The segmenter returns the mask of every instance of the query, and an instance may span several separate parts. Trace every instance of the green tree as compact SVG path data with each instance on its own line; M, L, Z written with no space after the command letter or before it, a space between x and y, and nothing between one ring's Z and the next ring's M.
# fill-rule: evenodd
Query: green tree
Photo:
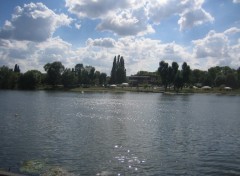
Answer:
M226 83L226 79L225 75L221 74L217 76L216 76L215 80L214 83L215 81L215 86L219 87L219 86L227 84Z
M89 73L89 79L91 84L95 83L94 82L95 76L95 69L96 68L92 67Z
M99 71L95 71L94 76L94 83L95 85L99 85L99 80L101 73Z
M117 62L116 57L115 55L113 62L112 70L111 71L111 75L110 82L111 84L115 84L116 82L116 78L117 74L116 76L117 68Z
M25 73L20 75L18 82L18 85L20 89L35 89L41 84L42 76L41 72L40 72L37 70L30 70Z
M124 60L123 56L118 55L118 57L115 56L114 58L111 74L110 83L114 84L118 83L119 84L125 82L126 82L126 72Z
M179 71L178 70L175 77L174 86L177 92L179 91L179 89L183 87L184 83L182 73Z
M188 66L186 62L184 62L182 66L182 71L183 83L186 84L190 82L190 78L191 70L189 64Z
M228 73L226 77L226 85L233 88L237 88L238 87L238 83L237 78L233 73Z
M202 71L198 69L194 69L191 74L190 79L191 84L193 84L193 85L197 83L202 83L204 78L204 74L205 75L204 71Z
M47 73L47 78L46 78L47 83L53 86L57 86L56 85L61 83L61 76L64 70L64 67L61 62L55 62L51 63L47 63L44 67L44 68Z
M176 87L175 86L176 78L178 71L179 66L177 62L172 62L172 66L171 69L172 67L171 75L170 84L173 84L174 86L174 91Z
M65 69L62 75L62 83L64 86L66 88L74 86L77 82L75 75L74 71L73 73L71 69Z
M15 72L11 69L10 70L7 66L4 66L0 67L0 89L12 89L16 88L17 82L19 75L19 74Z
M81 84L82 80L82 72L84 69L84 68L83 64L76 64L75 69L75 75L77 76L77 80L78 84Z
M87 70L83 70L82 73L82 84L85 84L86 85L90 84L89 74Z
M15 63L14 72L19 73L20 73L20 69L18 65L16 64Z
M237 70L237 75L238 83L238 87L240 87L240 66Z
M101 73L99 77L99 84L101 85L105 85L107 80L107 74L105 73Z
M169 71L168 67L168 63L166 63L163 61L162 60L159 64L158 72L161 78L162 83L165 88L166 91L168 86L169 81L168 80L169 76L168 75Z
M211 74L210 76L208 72L205 72L205 74L202 82L203 86L211 86L211 88L213 84Z

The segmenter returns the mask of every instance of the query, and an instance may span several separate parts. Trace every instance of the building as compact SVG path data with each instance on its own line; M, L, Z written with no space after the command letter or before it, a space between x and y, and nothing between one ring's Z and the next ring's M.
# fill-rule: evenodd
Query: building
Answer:
M128 77L129 83L131 86L138 86L140 84L156 84L157 80L157 76L156 75L142 76L132 75L134 76L130 76Z

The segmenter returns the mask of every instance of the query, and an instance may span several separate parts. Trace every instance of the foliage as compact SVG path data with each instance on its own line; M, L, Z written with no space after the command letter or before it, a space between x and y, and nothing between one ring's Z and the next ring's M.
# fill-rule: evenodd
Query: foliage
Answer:
M19 73L20 73L20 67L16 64L15 63L14 72Z
M41 82L41 76L42 78L41 72L40 72L36 70L30 70L25 73L20 75L18 82L18 87L21 89L33 89L37 88L37 87Z
M107 74L105 73L101 73L99 77L99 84L101 85L105 85L107 81Z
M159 64L159 66L158 71L162 81L163 86L164 84L165 90L166 90L168 86L169 80L168 81L169 75L168 77L169 73L169 69L170 70L167 62L166 64L164 61L161 61Z
M51 63L47 63L44 67L44 68L47 73L47 78L46 78L47 83L53 86L57 86L56 85L61 83L61 76L64 70L64 67L61 62L56 61L56 62Z
M183 87L184 83L188 83L190 79L190 67L184 62L182 66L182 71L180 71L178 70L179 66L178 63L174 62L173 61L171 66L169 66L165 61L161 61L159 64L158 72L161 77L162 83L164 85L165 91L169 86L173 85L175 90L177 91L181 88Z
M120 84L124 82L126 82L126 72L124 60L123 56L118 55L118 57L117 59L115 55L112 68L111 73L110 83L113 84Z
M44 67L46 73L42 73L36 70L31 70L24 73L20 73L20 67L16 63L12 70L6 66L0 67L0 89L13 89L17 88L22 89L34 89L43 84L48 84L53 86L60 85L64 85L64 87L73 87L81 85L89 87L89 85L106 85L108 81L113 84L119 84L123 83L127 81L126 76L126 72L124 60L122 56L119 55L114 57L113 64L111 72L111 77L109 78L106 73L102 73L98 71L92 66L85 66L81 63L76 64L74 68L69 68L65 69L64 65L60 62L47 63ZM234 89L240 87L240 66L236 70L226 66L221 67L219 66L209 68L206 72L198 69L191 70L190 66L185 62L181 65L181 70L179 70L179 66L177 62L174 62L170 65L164 61L160 61L157 72L141 71L137 72L137 76L160 76L161 80L161 84L164 86L165 90L171 87L174 87L174 90L178 91L184 87L182 86L189 86L193 87L193 85L200 87L205 86L217 87L228 86ZM160 80L155 78L154 82L155 84Z
M77 81L77 77L76 79L74 72L70 69L65 69L62 75L62 84L63 84L65 88L70 87L73 85L75 85Z
M19 73L17 73L5 66L1 66L3 67L0 67L0 89L12 89L16 88L17 81L19 76Z
M191 70L189 64L188 66L186 62L184 62L182 66L182 73L183 83L189 83L190 79Z

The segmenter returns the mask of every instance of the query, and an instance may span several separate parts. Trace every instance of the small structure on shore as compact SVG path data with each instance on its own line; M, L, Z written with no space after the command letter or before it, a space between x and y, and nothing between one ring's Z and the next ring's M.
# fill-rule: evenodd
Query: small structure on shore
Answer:
M206 90L210 90L213 89L209 86L204 86L200 89Z
M224 87L224 90L229 91L233 89L230 87Z
M111 87L109 88L116 88L118 86L114 84L113 84L109 86Z
M122 83L121 86L124 87L128 87L130 85L127 83Z

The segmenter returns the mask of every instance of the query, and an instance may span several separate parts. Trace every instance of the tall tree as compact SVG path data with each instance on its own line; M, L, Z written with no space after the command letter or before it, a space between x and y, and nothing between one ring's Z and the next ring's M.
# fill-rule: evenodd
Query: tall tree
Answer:
M168 63L165 63L165 61L161 61L159 64L158 72L161 78L162 83L164 86L166 91L168 86L169 81L168 79L169 77L168 72L169 74Z
M179 66L177 62L172 62L172 68L171 66L172 70L171 75L171 79L170 83L173 83L174 87L174 91L176 87L175 88L176 74L177 76Z
M184 82L183 81L182 73L179 71L177 71L174 83L174 86L177 92L179 91L179 89L183 87Z
M117 65L117 60L115 55L113 62L112 70L111 71L111 75L110 82L111 84L115 84L116 83L116 79Z
M115 56L114 59L112 68L111 75L110 83L114 84L118 83L118 84L122 83L126 81L126 72L124 60L123 56L118 55L118 57Z
M14 67L14 72L19 73L20 73L20 69L18 65L16 63Z
M80 84L81 84L82 80L82 72L84 69L84 68L83 64L76 64L75 67L75 74L77 77L77 83Z
M47 73L47 83L53 86L54 86L61 83L61 76L64 70L64 65L63 67L62 63L57 61L58 62L48 63L44 66L44 68Z
M91 83L92 84L93 84L95 77L95 69L96 68L92 67L89 73L89 79Z
M188 66L186 62L184 62L182 66L182 71L183 83L185 84L189 83L190 79L191 70L189 64Z

